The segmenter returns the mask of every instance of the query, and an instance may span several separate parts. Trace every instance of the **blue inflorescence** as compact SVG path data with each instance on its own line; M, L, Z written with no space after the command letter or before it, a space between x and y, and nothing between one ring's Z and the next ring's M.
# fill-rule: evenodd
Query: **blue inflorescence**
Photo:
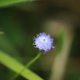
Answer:
M53 39L54 41L53 37L52 39L50 35L45 33L46 32L43 32L38 34L36 35L38 36L34 37L34 41L33 45L36 45L34 46L40 50L48 51L52 48L54 48L53 43Z

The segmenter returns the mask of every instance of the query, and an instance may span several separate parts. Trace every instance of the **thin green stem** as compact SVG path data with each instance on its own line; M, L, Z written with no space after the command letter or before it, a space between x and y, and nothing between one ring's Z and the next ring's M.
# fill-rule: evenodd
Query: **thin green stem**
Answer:
M41 56L42 52L39 52L37 56L30 61L26 66L27 68L33 63Z
M28 64L25 65L25 69L24 67L20 72L13 76L10 80L15 80L19 75L21 73L27 68L31 66L42 54L42 52L39 52L37 56L31 60Z

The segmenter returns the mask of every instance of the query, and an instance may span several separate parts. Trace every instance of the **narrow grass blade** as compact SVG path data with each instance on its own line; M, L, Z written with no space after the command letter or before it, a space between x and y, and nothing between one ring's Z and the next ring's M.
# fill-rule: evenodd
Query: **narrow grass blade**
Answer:
M0 7L6 6L14 4L21 2L25 2L30 0L0 0Z
M24 66L13 58L9 56L9 55L4 52L0 50L0 62L7 67L12 70L16 72L17 73L18 73L23 69L25 68ZM22 73L20 73L20 75L29 80L44 80L41 78L33 72L26 68Z

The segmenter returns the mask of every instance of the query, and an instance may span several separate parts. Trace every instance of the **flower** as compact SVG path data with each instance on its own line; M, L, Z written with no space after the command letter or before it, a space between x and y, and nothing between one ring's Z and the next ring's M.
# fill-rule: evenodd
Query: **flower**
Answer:
M38 36L34 37L34 41L33 45L36 45L34 46L40 50L48 51L52 48L54 48L53 45L53 39L54 41L53 37L52 39L50 35L45 33L46 32L43 32L38 34L36 35Z

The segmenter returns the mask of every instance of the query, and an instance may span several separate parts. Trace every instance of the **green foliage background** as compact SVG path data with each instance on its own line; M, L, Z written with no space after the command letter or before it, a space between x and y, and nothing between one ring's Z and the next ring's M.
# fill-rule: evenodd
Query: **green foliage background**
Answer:
M41 32L41 27L40 27L41 25L40 24L43 19L44 21L45 15L43 11L43 13L41 12L33 12L23 9L28 6L27 5L23 7L24 6L19 6L21 7L17 6L24 3L31 3L34 1L30 0L0 0L0 31L4 32L4 34L0 34L0 50L1 48L0 53L0 80L8 80L14 75L15 75L16 71L18 74L20 69L21 71L21 68L25 66L25 64L29 62L31 59L35 57L38 52L39 51L32 46L33 40L33 36L34 36L39 32ZM36 80L40 79L40 80L42 79L38 76L40 76L46 80L49 76L50 75L50 71L46 72L42 71L41 68L40 62L39 60L35 62L30 68L30 70L28 69L24 70L27 72L30 71L30 74L26 76L26 74L19 74L22 75L18 77L17 80L24 80L30 78L30 76L31 74L32 75L32 78ZM70 56L72 57L75 56L77 57L80 56L80 55L77 51L77 54L76 54L76 50L79 51L77 50L76 45L78 45L79 47L78 41L79 43L79 38L75 37L74 42L72 46L72 48L70 54L71 52ZM70 76L70 78L68 79L68 77L65 79L72 80L74 79L75 80L79 78L80 72L77 72L75 73L67 71L65 74L66 75ZM62 49L63 43L64 31L63 31L61 32L60 33L58 39L58 52ZM16 67L17 65L19 68L18 70ZM76 79L72 77L75 76L76 78ZM9 62L9 63L7 62L8 60ZM75 31L77 31L80 32L77 30ZM77 40L78 42L75 41ZM77 33L79 34L80 34L80 33ZM22 76L24 77L21 77ZM78 54L78 56L77 55Z

